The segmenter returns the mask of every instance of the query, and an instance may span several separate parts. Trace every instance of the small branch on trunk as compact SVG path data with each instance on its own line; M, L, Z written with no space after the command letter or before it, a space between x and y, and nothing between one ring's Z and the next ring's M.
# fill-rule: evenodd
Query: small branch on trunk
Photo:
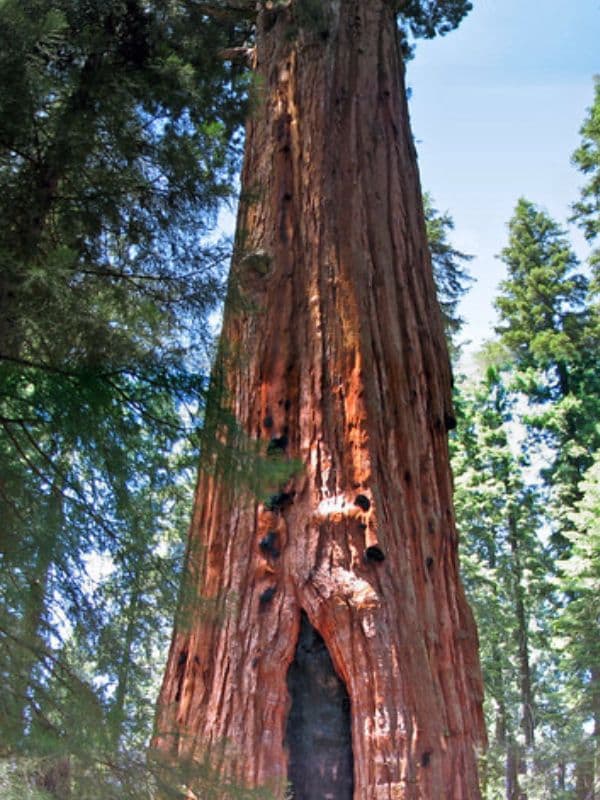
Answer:
M253 64L255 52L255 47L240 46L238 47L234 47L222 49L218 53L219 57L223 60L239 63L244 63L249 66Z

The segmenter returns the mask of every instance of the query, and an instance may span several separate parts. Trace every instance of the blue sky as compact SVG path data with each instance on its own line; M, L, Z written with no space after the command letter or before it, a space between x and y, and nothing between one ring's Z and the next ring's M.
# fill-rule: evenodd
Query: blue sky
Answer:
M484 339L493 336L494 313L491 302L504 267L495 256L506 243L506 225L520 195L544 206L556 220L565 225L570 205L576 198L583 178L570 163L571 154L580 141L579 129L593 98L593 75L600 73L600 0L474 0L474 8L458 29L442 39L418 43L415 58L408 66L408 84L412 87L411 120L417 144L423 189L432 193L437 209L450 212L455 222L454 245L476 257L469 267L477 281L460 309L467 322L465 337L471 341L466 351L475 349ZM582 259L588 253L580 235L573 230L573 245Z

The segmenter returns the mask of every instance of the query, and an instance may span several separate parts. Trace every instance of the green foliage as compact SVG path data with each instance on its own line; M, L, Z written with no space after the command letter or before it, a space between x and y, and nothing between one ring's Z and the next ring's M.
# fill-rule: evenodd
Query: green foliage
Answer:
M509 242L500 255L509 272L495 304L500 316L499 334L501 343L507 348L516 369L519 388L529 401L532 409L528 419L532 441L544 444L552 453L549 466L542 472L552 491L556 522L559 530L569 526L566 514L578 497L578 484L591 459L591 453L599 446L598 405L600 368L597 313L592 305L586 278L577 271L577 261L562 230L547 214L526 200L520 199L509 225Z
M414 53L414 39L424 38L431 39L438 35L443 36L455 29L472 9L473 5L469 0L451 0L441 3L436 0L390 0L392 6L398 14L398 22L401 35L405 59L411 59Z
M558 564L560 570L556 583L564 598L564 608L555 623L555 645L561 657L562 672L567 678L569 715L587 735L576 742L578 763L583 764L579 777L589 791L598 777L598 738L600 730L600 619L597 600L600 595L600 458L597 453L595 460L586 473L581 484L581 498L571 516L573 529L566 534L571 544L569 556Z
M580 131L583 140L573 155L573 161L586 178L586 182L581 190L580 199L573 204L573 211L572 220L581 227L587 240L591 245L595 242L600 234L600 78L596 76L594 102ZM594 249L590 261L594 271L596 286L596 290L600 290L600 250Z
M584 277L576 271L578 263L564 232L544 211L523 198L518 201L514 214L509 223L509 241L500 256L507 268L508 278L500 284L500 294L495 301L500 317L499 331L502 340L511 351L520 369L534 368L553 374L558 390L564 394L569 391L567 366L577 355L577 349L581 339L584 305L587 283Z
M597 454L600 443L599 415L598 308L564 231L541 209L521 198L509 223L509 242L500 255L508 270L495 303L500 316L499 339L486 348L482 362L487 374L475 392L464 388L458 397L459 425L454 450L457 519L465 541L463 563L467 588L480 625L482 660L487 689L486 710L491 746L483 765L483 792L485 799L524 796L532 800L592 797L597 776L597 733L600 720L598 682L598 618L593 599L598 594L597 501ZM592 113L582 132L589 137L579 156L589 158L590 175L594 170ZM582 204L575 206L586 221Z
M514 398L508 391L498 370L490 366L483 380L476 387L462 386L457 396L458 428L452 439L453 466L455 477L455 506L459 528L463 537L462 566L465 583L481 632L481 659L486 689L485 711L491 741L485 764L486 798L499 797L505 780L519 781L517 774L509 774L511 759L516 757L524 763L533 756L536 729L544 725L544 711L539 701L541 677L548 669L546 653L548 638L547 592L545 582L550 562L537 536L542 518L539 492L526 481L523 463L514 444L519 434L514 412Z
M219 271L223 253L207 248L204 238L213 221L219 199L227 194L237 158L228 143L241 118L239 79L213 56L228 39L221 26L205 21L192 6L158 2L149 8L134 0L117 0L105 4L7 0L0 8L0 70L9 77L0 90L0 117L3 133L0 143L0 257L3 269L0 296L5 324L0 341L2 357L20 356L45 363L93 364L110 353L110 366L116 370L134 354L137 360L163 351L166 337L195 335L189 316L213 298L220 284ZM130 334L135 322L138 336Z
M75 429L71 438L57 426L50 439L46 426L12 432L27 461L14 463L11 492L12 529L2 556L3 571L0 622L0 668L4 689L0 719L4 756L76 760L86 775L101 763L124 766L132 758L139 760L151 727L156 686L156 665L164 661L170 616L174 615L184 538L191 499L188 453L169 456L173 436L162 437L115 396L105 404L106 415L93 437ZM106 785L121 779L105 766L93 780L97 796L105 796ZM85 781L73 762L70 776L81 791ZM150 404L150 410L164 415L167 396ZM95 404L91 422L98 422L100 407ZM36 435L36 450L26 434ZM121 785L121 797L129 796ZM190 454L196 463L196 448Z
M452 0L442 3L432 0L396 0L393 4L396 11L400 14L401 20L407 24L413 36L420 38L433 38L437 35L444 35L455 29L472 8L472 3L467 0Z
M143 751L150 733L157 674L174 614L193 477L199 456L197 431L205 402L210 333L207 316L221 297L227 248L209 239L220 203L230 195L240 153L235 138L244 114L245 80L215 55L240 28L211 22L194 3L120 1L100 2L5 0L0 6L0 240L0 669L4 689L0 705L0 751L9 772L32 765L33 785L60 796L60 787L51 788L54 766L67 759L72 789L87 797L143 796Z
M448 237L454 228L454 222L448 212L440 213L434 206L430 195L426 192L423 198L427 235L431 256L435 284L444 322L446 336L452 356L456 357L458 350L457 337L461 330L464 320L458 315L457 308L460 300L467 291L472 280L465 266L473 257L457 250L450 244Z

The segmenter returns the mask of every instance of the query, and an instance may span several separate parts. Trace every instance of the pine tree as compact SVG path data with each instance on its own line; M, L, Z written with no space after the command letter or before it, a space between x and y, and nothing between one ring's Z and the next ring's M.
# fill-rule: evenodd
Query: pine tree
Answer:
M564 608L556 623L557 645L561 653L561 664L569 692L569 712L579 728L579 736L576 741L574 759L577 765L575 776L575 797L579 800L596 797L598 792L599 770L600 704L600 676L598 668L600 661L600 620L598 615L597 600L600 589L600 460L596 454L595 460L586 473L580 486L582 496L571 516L573 527L567 534L571 547L569 557L558 564L561 569L558 585L567 600Z
M461 386L459 393L459 424L453 440L453 462L457 521L464 542L463 569L468 595L474 609L481 633L481 653L486 689L486 713L490 744L483 770L484 796L489 799L502 795L508 800L537 797L536 788L545 777L539 766L542 757L535 729L544 725L542 710L546 700L540 687L541 664L535 665L536 656L548 641L547 596L544 585L549 562L538 537L542 517L539 493L525 479L521 455L514 446L518 431L514 410L515 397L509 393L497 367L488 367L484 379L475 387Z
M599 443L596 423L599 369L597 328L590 303L587 280L579 270L577 260L563 231L547 214L526 200L521 199L509 224L509 242L500 256L507 267L509 277L500 284L500 294L495 302L500 318L499 332L501 341L509 350L519 375L521 390L531 403L532 413L527 417L531 432L549 449L549 465L542 474L551 490L558 546L564 545L561 531L570 527L567 514L579 497L578 485Z
M548 500L550 541L554 554L570 563L573 544L574 513L582 496L584 476L598 448L598 335L597 314L586 278L578 270L578 264L564 232L546 213L525 200L520 200L509 226L509 242L501 256L508 269L508 277L501 285L501 294L496 302L500 315L499 333L515 373L514 387L528 403L527 411L520 417L527 430L526 444L531 456L545 465L541 471L544 492ZM547 649L543 681L540 685L540 695L543 699L543 752L539 754L541 768L553 761L559 768L553 796L580 797L580 787L590 783L589 743L582 716L568 712L574 703L574 694L594 696L596 681L592 650L588 650L585 670L590 684L585 687L580 675L569 671L568 661ZM547 613L551 612L561 626L582 601L573 583L567 590L568 581L555 564L549 574L561 589L548 595Z

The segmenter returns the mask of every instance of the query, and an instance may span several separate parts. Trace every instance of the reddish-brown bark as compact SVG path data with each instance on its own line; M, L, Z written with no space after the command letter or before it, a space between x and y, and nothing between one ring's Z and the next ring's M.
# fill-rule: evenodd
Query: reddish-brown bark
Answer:
M414 147L408 121L401 59L393 14L385 0L327 0L325 17L298 31L291 6L259 14L256 59L258 101L249 122L232 281L246 302L227 304L222 337L221 364L231 410L248 437L266 442L285 435L280 451L304 467L283 489L290 496L271 509L213 471L200 473L187 561L188 575L197 595L196 611L177 624L160 700L155 748L183 759L225 752L222 769L249 786L266 786L282 798L288 776L286 722L291 707L286 674L295 656L302 610L322 637L350 699L354 800L478 799L475 746L483 735L476 629L459 581L446 430L452 420L450 371L428 255Z

